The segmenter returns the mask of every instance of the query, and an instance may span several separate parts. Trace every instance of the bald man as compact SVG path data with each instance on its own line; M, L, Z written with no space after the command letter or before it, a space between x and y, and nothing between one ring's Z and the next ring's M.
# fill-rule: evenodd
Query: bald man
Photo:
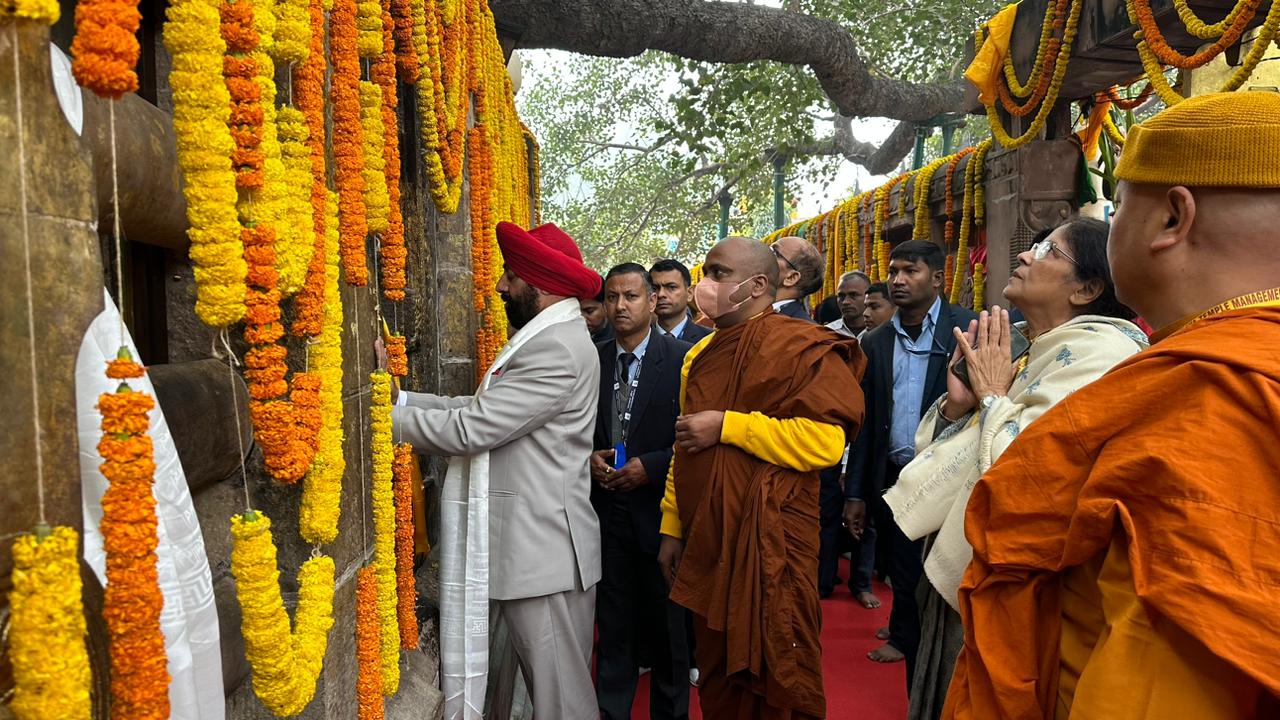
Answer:
M805 304L805 298L823 288L824 256L807 240L794 236L783 236L770 245L778 271L778 282L773 309L782 315L814 322Z
M820 609L817 590L819 470L838 463L847 438L857 432L863 413L859 381L865 361L855 339L841 337L813 323L800 323L772 311L781 273L770 247L746 238L726 238L709 251L695 293L699 309L714 320L717 329L687 352L682 372L682 414L677 421L675 451L664 500L659 563L671 584L671 599L693 612L697 664L701 674L699 693L704 718L803 719L825 717L819 636Z
M1280 213L1280 94L1247 91L1190 97L1131 130L1115 173L1120 182L1108 253L1118 298L1157 327L1151 346L1061 402L1030 425L977 484L967 507L965 533L975 552L958 594L966 635L943 715L954 718L1280 718L1280 624L1276 624L1280 551Z

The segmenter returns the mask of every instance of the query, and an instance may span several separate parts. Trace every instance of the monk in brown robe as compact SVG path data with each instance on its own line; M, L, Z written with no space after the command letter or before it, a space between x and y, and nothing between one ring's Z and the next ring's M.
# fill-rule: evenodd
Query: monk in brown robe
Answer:
M768 246L746 238L727 238L709 252L695 293L700 310L714 319L717 330L694 346L684 358L682 415L678 421L675 452L664 501L663 542L658 560L672 585L671 599L692 610L702 712L706 719L784 719L825 718L819 635L820 607L816 583L819 540L819 470L838 464L845 444L862 423L863 405L859 381L866 360L856 342L815 324L796 322L771 310L778 282L777 262Z
M1280 380L1280 96L1262 91L1191 97L1131 130L1115 175L1121 180L1108 252L1118 297L1158 328L1150 347L1064 400L1023 431L974 489L966 513L966 536L975 551L959 592L966 639L949 691L944 717L983 720L995 718L1280 718Z

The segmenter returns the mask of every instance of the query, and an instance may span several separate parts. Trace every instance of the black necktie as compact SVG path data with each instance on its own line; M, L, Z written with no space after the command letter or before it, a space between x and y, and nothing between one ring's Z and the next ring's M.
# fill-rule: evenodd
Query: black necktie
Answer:
M615 391L615 410L613 426L613 433L615 442L624 442L624 416L628 411L632 390L630 382L630 367L637 358L633 353L625 352L618 356L618 368L617 391Z

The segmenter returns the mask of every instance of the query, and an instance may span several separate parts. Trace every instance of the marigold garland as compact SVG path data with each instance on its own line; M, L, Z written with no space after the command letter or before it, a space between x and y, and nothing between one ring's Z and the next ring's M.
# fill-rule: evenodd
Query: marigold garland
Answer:
M912 240L928 240L931 236L931 219L930 196L932 180L938 169L950 162L953 156L946 156L934 160L919 170L915 175L913 188L915 207L915 213L913 225Z
M378 613L378 582L373 567L366 566L357 571L356 648L358 666L357 695L359 720L381 720L384 716L384 705L382 693L382 666L380 652L380 621Z
M395 24L384 2L383 21L383 40L384 50L372 69L373 79L381 89L381 116L383 129L384 179L388 197L387 229L382 235L379 250L381 273L381 286L384 297L393 301L403 300L405 284L405 263L407 252L405 245L403 217L401 210L399 133L396 109L398 102L394 56L393 30Z
M1207 24L1196 15L1193 9L1189 7L1187 0L1173 0L1174 7L1189 34L1201 39L1208 40L1214 39L1222 35L1230 27L1235 25L1241 13L1247 11L1251 7L1255 12L1258 4L1255 0L1238 0L1226 16L1219 23Z
M12 17L40 22L49 25L57 23L60 18L60 7L57 0L6 0L0 7L0 18L8 18Z
M364 204L364 146L359 87L360 69L356 45L355 0L334 0L329 20L331 61L333 66L331 93L333 112L333 135L332 139L336 183L339 195L341 256L345 283L363 287L368 281L365 247L365 239L368 232Z
M341 505L341 492L345 468L343 414L343 380L342 339L344 316L339 283L337 201L336 194L329 190L324 238L323 313L323 328L315 345L311 347L310 364L312 370L320 379L320 414L322 425L317 435L317 452L304 482L299 519L300 534L307 543L331 543L337 536Z
M1003 147L1012 149L1024 145L1037 136L1043 128L1058 99L1063 79L1068 68L1071 52L1078 29L1083 0L1071 0L1070 11L1064 27L1049 86L1039 104L1039 111L1025 132L1017 137L1010 136L1004 127L994 102L985 106L989 124L994 135Z
M374 550L372 563L377 579L377 606L380 625L380 652L382 668L382 694L388 696L395 694L399 685L399 659L400 631L398 627L398 602L396 572L394 495L392 486L394 454L392 439L391 406L391 376L384 371L376 371L370 375L371 384L372 490L372 511L374 531Z
M382 12L379 0L356 0L356 15L357 45L359 57L367 59L373 59L378 57L382 51Z
M236 593L241 611L246 660L251 667L254 692L267 709L278 716L285 717L300 714L313 699L326 650L329 631L333 624L334 561L325 555L315 556L303 563L298 573L298 600L292 629L281 596L275 544L272 538L270 518L259 512L249 511L231 518L232 549L231 571L236 581Z
M1062 15L1063 4L1060 0L1047 6L1043 21L1032 72L1025 84L1018 80L1012 54L1006 52L1003 63L1004 77L1010 91L1018 97L1026 97L1039 88L1043 77L1045 77L1044 68L1046 58L1052 58L1054 54L1048 51L1055 32L1060 30L1060 19Z
M385 175L384 132L381 113L382 95L380 88L369 81L360 81L359 93L363 134L363 163L364 199L367 227L370 232L381 233L387 231L389 204Z
M388 11L393 21L395 64L400 80L408 84L414 84L419 80L421 73L420 62L414 36L414 17L409 0L390 0L383 4L384 13ZM383 51L384 57L387 52L385 46Z
M277 0L274 8L276 25L274 35L274 40L271 56L277 62L288 64L296 64L304 62L312 51L312 38L313 26L311 22L309 7L309 0Z
M310 264L314 261L315 239L313 223L311 149L307 143L310 132L304 114L291 106L278 109L276 124L279 142L279 151L284 171L284 180L281 184L280 218L277 224L280 280L282 295L287 296L299 291L318 292L316 286L307 287L306 282ZM303 301L300 296L298 303L303 305L314 304L314 299Z
M253 5L251 0L223 1L219 8L222 20L220 29L228 54L224 60L223 73L231 102L228 126L236 145L232 158L238 189L260 189L265 182L263 172L265 155L261 146L264 134L261 88L255 81L258 71L256 58L252 54L260 41L253 24Z
M153 486L155 468L148 416L155 403L148 394L132 390L124 381L115 392L100 395L98 401L103 435L96 448L104 460L99 469L110 484L101 499L102 513L100 527L106 558L106 577L103 616L108 628L111 669L111 713L113 718L163 720L169 717L167 657L159 620L164 601L159 587L157 563L158 523ZM138 378L144 374L142 366L130 360L128 350L122 347L120 356L108 366L107 376L116 379Z
M388 359L388 365L387 369L389 374L396 377L405 377L408 373L408 369L405 339L403 335L393 334L386 337L386 348Z
M417 105L420 117L421 142L429 189L438 210L449 215L457 210L462 186L462 163L467 134L466 126L468 105L467 53L469 16L474 13L473 0L458 0L447 3L409 0L415 28L414 36L421 66L421 78L417 86L419 97Z
M397 601L401 648L407 650L417 649L419 630L416 615L416 583L413 570L414 540L414 525L412 501L412 466L414 461L412 445L401 443L394 447L393 476L395 515Z
M952 304L958 304L963 282L963 275L968 263L968 246L972 229L975 187L975 177L979 156L976 152L970 159L965 168L963 196L961 215L960 237L955 254L954 271L950 285L949 300Z
M974 270L972 287L973 295L973 311L980 312L984 309L986 274L985 264L980 262L974 264Z
M1022 117L1028 114L1045 98L1050 86L1050 80L1059 57L1059 52L1062 40L1053 35L1063 31L1066 4L1066 0L1056 0L1055 4L1047 8L1045 22L1050 28L1046 35L1042 30L1041 43L1037 50L1036 67L1033 73L1036 83L1030 86L1035 90L1023 104L1016 103L1009 91L1015 88L1024 97L1028 91L1028 87L1019 85L1015 76L1009 72L1012 67L1012 53L1006 54L1004 64L1007 84L997 84L998 97L1005 110L1016 117ZM1013 76L1013 83L1007 82Z
M71 48L73 58L72 71L78 83L101 97L117 99L127 93L135 92L139 86L135 70L140 48L135 36L141 19L136 0L82 0L76 4L75 15L76 32Z
M888 279L888 266L889 244L882 231L888 215L888 204L890 195L893 188L911 176L908 172L893 179L875 190L874 203L874 221L872 241L872 246L877 253L879 272L882 281Z
M1095 93L1094 98L1095 102L1112 102L1119 110L1130 111L1136 109L1147 101L1155 89L1149 81L1136 97L1129 98L1121 97L1117 85L1103 92Z
M292 334L300 337L320 335L325 311L322 302L326 278L326 206L328 195L326 165L324 91L326 63L324 51L324 27L325 19L322 0L309 0L310 34L310 50L305 60L294 69L293 79L294 95L298 109L302 111L308 128L307 143L310 153L310 202L312 225L312 250L303 289L295 298L295 317L291 329ZM336 222L332 231L337 232Z
M197 291L196 314L206 324L217 329L238 322L245 314L246 266L239 237L240 229L235 210L237 182L231 159L235 146L228 124L231 99L222 77L226 46L221 37L218 4L209 0L173 0L167 9L163 38L174 63L169 77L173 101L173 120L177 142L177 156L183 177L183 192L187 207L189 256L193 264Z
M1117 126L1110 112L1103 116L1103 129L1107 137L1116 149L1122 149L1125 142L1125 136Z
M9 708L19 720L46 720L53 718L72 720L88 720L93 712L90 693L91 673L85 642L86 628L83 606L78 533L72 527L58 526L42 539L33 534L22 534L13 541L12 591L9 595L10 619L8 634L8 655L12 665L14 688Z
M1190 56L1182 54L1168 45L1154 17L1149 0L1125 0L1130 20L1136 23L1147 50L1163 63L1181 69L1195 69L1207 64L1240 39L1255 15L1262 0L1243 0L1235 5L1226 19L1213 27L1223 26L1216 35L1204 36L1209 28L1196 17L1184 1L1178 10L1185 23L1189 14L1202 39L1216 39L1213 43ZM1187 30L1193 34L1192 26L1188 25Z

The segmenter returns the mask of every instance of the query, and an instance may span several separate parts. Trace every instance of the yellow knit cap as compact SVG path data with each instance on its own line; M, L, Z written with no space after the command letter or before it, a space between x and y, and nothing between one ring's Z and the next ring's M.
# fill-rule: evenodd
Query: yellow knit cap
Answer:
M1280 188L1280 94L1266 91L1243 91L1202 95L1189 98L1161 112L1149 120L1131 128L1115 172L1116 178L1131 182L1174 186Z

